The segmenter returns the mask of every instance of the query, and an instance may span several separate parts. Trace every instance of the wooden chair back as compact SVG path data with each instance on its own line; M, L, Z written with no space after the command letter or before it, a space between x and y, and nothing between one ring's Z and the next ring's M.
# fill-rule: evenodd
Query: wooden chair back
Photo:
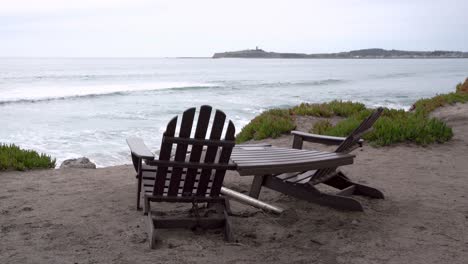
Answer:
M356 148L358 142L364 133L365 133L371 129L373 125L382 114L384 109L381 106L372 113L341 143L335 151L335 152L340 153L348 153ZM315 173L311 178L310 183L315 184L320 183L327 180L335 175L336 168L327 168L323 169L318 169Z
M221 189L226 170L233 166L229 163L232 150L235 144L235 128L233 122L229 121L226 129L224 129L226 119L226 115L220 110L216 110L213 116L209 139L206 138L212 114L212 106L203 105L200 109L193 137L191 136L193 127L196 109L194 108L188 109L183 113L178 136L176 131L178 116L174 117L168 124L166 130L163 135L159 158L153 162L157 167L155 182L153 189L153 196L178 198L205 197L218 197ZM220 139L224 130L225 130L224 139Z
M384 109L380 107L380 108L377 109L363 121L338 147L335 151L335 152L340 153L348 153L354 149L353 147L357 145L357 143L360 139L364 133L371 129L373 125L381 115Z

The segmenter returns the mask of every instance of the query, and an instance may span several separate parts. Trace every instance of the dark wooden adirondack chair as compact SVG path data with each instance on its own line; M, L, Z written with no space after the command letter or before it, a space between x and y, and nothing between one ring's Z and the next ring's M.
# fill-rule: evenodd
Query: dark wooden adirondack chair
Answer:
M381 191L374 188L353 182L342 172L335 167L318 170L292 173L285 173L277 175L273 175L255 176L250 195L253 197L258 198L262 186L290 195L297 198L340 209L362 211L362 205L356 200L348 196L351 195L360 195L383 199L384 197ZM319 143L329 145L339 145L335 152L342 153L348 153L362 145L363 141L360 137L370 129L377 119L381 116L383 109L379 108L366 118L347 138L318 135L295 131L291 131L294 137L293 142L293 148L298 149L302 149L303 141ZM313 186L321 183L341 190L335 194L329 194L320 191Z
M213 119L208 140L206 137L213 107L203 105L200 109L194 136L191 136L196 109L192 107L183 113L178 136L176 130L178 116L174 117L168 124L163 136L159 159L152 159L152 154L140 139L126 139L132 151L132 158L138 172L139 181L138 186L138 198L141 190L144 195L144 211L147 216L147 222L149 235L150 247L154 248L156 240L155 228L192 228L196 227L209 228L224 227L225 240L232 240L229 218L226 211L227 201L220 193L226 170L235 168L235 164L229 163L232 150L235 144L235 128L231 120L225 128L226 115L222 111L216 110ZM177 218L165 218L156 214L151 207L152 202L163 202L192 203L192 210L195 217ZM207 203L215 214L215 216L203 217L198 214L198 203ZM225 137L221 139L223 130L225 130ZM146 165L141 161L146 159ZM175 147L175 152L173 155L173 147Z

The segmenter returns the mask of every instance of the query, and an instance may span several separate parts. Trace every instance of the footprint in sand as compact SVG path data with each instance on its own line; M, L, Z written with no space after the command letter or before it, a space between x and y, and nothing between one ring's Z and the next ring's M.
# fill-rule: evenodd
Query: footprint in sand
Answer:
M412 227L419 231L425 231L427 228L423 226L414 226Z
M129 239L131 243L139 244L144 243L147 241L147 235L144 233L134 233L129 236Z
M11 225L6 225L1 227L0 229L1 233L7 233L16 228L18 226L15 224L9 224Z
M33 211L33 208L31 207L24 207L20 210L22 211L29 212L29 211Z

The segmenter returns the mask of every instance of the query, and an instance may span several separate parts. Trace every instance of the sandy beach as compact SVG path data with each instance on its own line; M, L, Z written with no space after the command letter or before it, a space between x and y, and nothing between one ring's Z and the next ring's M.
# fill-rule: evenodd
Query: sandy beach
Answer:
M355 151L356 157L355 164L341 168L355 180L378 188L384 192L386 200L375 200L357 197L365 207L365 212L344 212L295 199L263 188L260 199L287 209L282 215L276 216L233 202L233 230L237 243L225 243L220 230L199 231L183 230L160 230L161 240L156 250L149 250L143 213L135 210L135 180L133 168L129 165L94 169L63 169L0 173L0 263L313 263L467 263L468 257L468 120L468 104L443 107L432 114L444 120L453 128L454 138L446 144L436 144L425 147L403 144L391 147L375 148L367 145ZM225 186L246 193L253 177L242 177L231 171L225 181ZM291 145L292 136L284 136L278 139L261 141L284 147ZM314 119L299 119L298 128L304 131L311 127ZM184 207L161 204L161 209L184 212ZM334 150L320 145L306 144L305 148Z

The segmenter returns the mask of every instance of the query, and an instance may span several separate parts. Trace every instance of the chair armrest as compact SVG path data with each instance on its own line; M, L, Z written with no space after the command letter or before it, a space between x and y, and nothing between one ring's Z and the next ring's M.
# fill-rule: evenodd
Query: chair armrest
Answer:
M269 144L263 143L260 143L256 144L236 144L235 147L239 147L243 148L248 147L270 147L273 145Z
M347 137L339 137L322 135L307 133L299 131L292 131L291 134L295 136L294 137L296 142L296 137L300 137L301 141L305 141L323 144L328 145L338 145L342 143L346 138ZM362 147L362 145L364 141L365 140L361 139L356 143L361 147Z
M145 144L141 138L133 137L129 138L127 138L126 141L133 155L137 157L138 158L148 160L152 160L156 157L154 155Z

